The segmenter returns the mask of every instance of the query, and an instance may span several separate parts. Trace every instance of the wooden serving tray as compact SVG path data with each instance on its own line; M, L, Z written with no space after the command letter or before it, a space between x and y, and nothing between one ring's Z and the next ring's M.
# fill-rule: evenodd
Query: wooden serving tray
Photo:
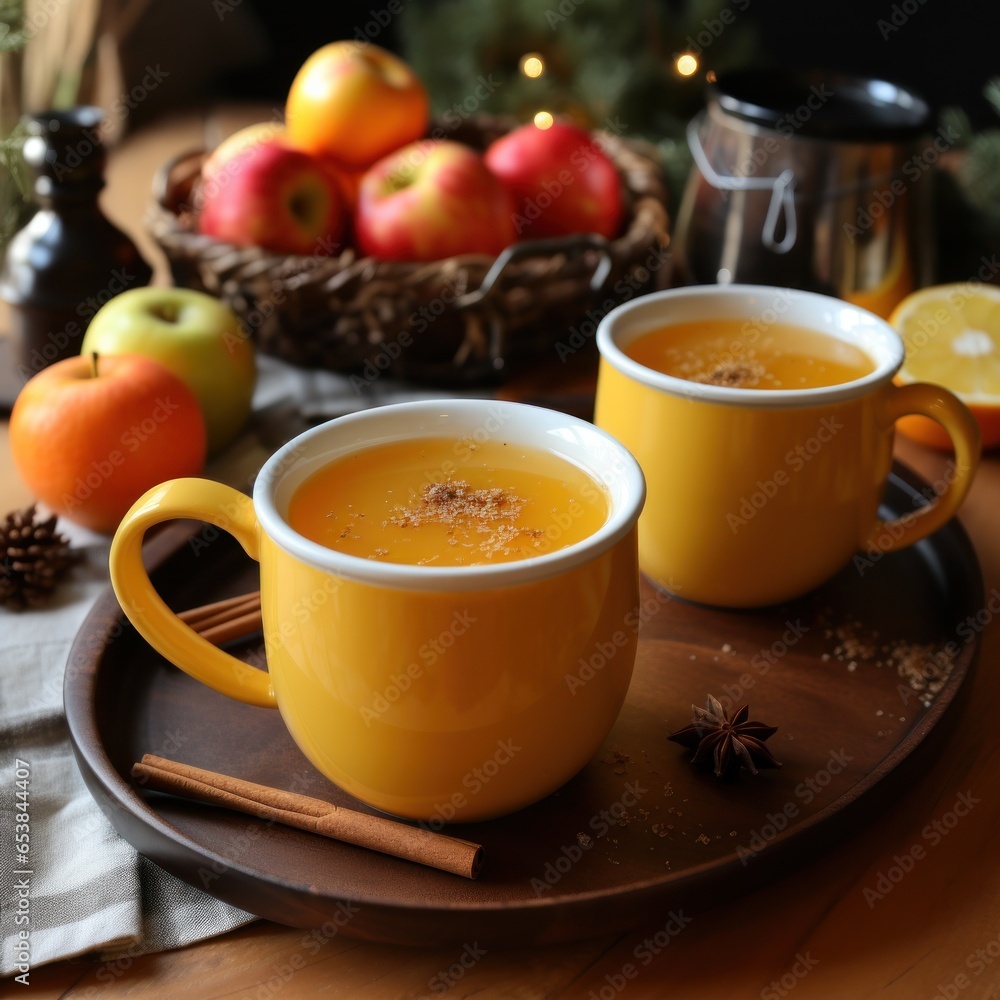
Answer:
M859 572L852 566L807 598L762 611L730 612L667 599L644 582L635 621L642 626L635 673L626 704L601 753L559 792L503 820L447 827L449 832L484 844L486 863L476 882L206 805L134 789L129 778L130 765L148 752L364 809L314 770L293 744L276 712L239 704L202 686L155 654L125 620L110 589L99 599L70 652L64 697L71 736L86 784L122 835L164 869L224 900L282 924L333 931L378 942L424 946L475 940L484 947L544 944L612 933L712 906L807 863L883 809L920 771L959 714L977 652L978 632L962 625L983 606L982 580L974 549L955 521L908 551L886 556ZM190 544L202 526L175 522L147 543L147 558L160 592L178 610L256 588L258 571L227 534L198 549ZM667 739L711 693L751 707L751 717L779 727L768 744L784 767L726 782L690 766L685 751ZM921 700L887 660L891 651L925 645L935 650L951 649L950 673L936 693ZM921 502L922 482L898 465L888 485L885 514L898 515ZM260 655L259 635L233 651L248 658Z

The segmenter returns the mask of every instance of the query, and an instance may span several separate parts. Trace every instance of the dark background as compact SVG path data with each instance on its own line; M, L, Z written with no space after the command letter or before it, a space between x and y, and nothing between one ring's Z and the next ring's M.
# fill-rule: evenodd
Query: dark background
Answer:
M733 0L732 7L739 17L757 24L760 42L756 63L794 67L819 67L883 78L907 85L924 96L933 107L962 106L975 126L1000 125L1000 118L982 97L982 89L992 75L1000 75L1000 2L996 0L770 0ZM299 65L313 51L327 41L351 36L369 19L371 10L385 10L387 0L338 0L312 8L307 16L286 0L240 0L239 14L250 16L259 24L265 52L252 64L218 73L212 84L218 98L242 97L281 101ZM396 23L391 23L378 35L377 44L400 52ZM639 16L643 0L621 0L622 17ZM881 20L891 23L893 15L904 23L885 37L877 24ZM478 4L470 0L469 15L474 16ZM552 0L541 8L558 7L558 0ZM434 0L403 0L426 5ZM669 0L661 0L662 7L669 11Z

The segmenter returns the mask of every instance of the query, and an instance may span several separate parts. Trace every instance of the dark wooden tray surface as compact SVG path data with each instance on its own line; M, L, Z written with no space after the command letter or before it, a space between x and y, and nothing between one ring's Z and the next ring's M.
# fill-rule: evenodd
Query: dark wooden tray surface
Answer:
M72 741L87 785L121 834L164 869L220 898L277 922L305 928L326 926L363 939L421 946L476 940L484 946L543 944L611 933L720 903L808 862L881 811L913 781L959 715L978 647L960 624L982 606L982 581L975 553L961 526L956 521L908 551L886 556L860 575L852 566L809 597L764 611L731 612L668 600L643 582L639 652L629 698L603 750L581 773L550 798L505 819L447 828L485 846L486 864L477 882L201 804L134 789L128 776L132 763L148 752L363 808L317 773L295 747L275 712L239 704L200 685L154 653L125 620L110 589L100 598L77 638L66 670L65 699ZM769 743L784 767L726 783L693 768L667 734L689 722L691 704L741 688L753 716L780 728ZM196 552L190 541L202 526L181 522L168 526L147 543L147 559L160 591L176 610L256 588L257 569L226 534ZM888 643L957 645L951 676L928 706L908 692L894 669L869 659L850 665L838 648L837 628L858 623ZM921 481L898 465L886 493L886 512L898 514L920 502ZM259 636L233 650L246 658L260 654Z

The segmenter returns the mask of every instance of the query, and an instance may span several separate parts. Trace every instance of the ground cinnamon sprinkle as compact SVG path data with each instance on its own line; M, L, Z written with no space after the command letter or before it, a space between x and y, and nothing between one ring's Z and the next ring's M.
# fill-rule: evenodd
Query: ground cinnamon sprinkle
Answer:
M476 546L487 558L500 553L509 554L516 549L515 543L524 536L536 541L545 533L539 529L517 527L512 523L521 513L525 502L515 494L500 487L473 489L465 479L425 484L417 504L410 506L399 505L391 510L387 522L402 527L415 527L432 523L460 527L467 531L485 536ZM458 544L453 537L449 544Z
M761 362L754 360L737 361L733 360L719 363L710 369L697 372L689 377L691 381L707 384L732 387L756 387L767 372L766 368Z
M846 664L848 670L854 672L861 663L873 663L876 667L893 669L902 680L917 694L924 707L929 707L940 690L944 687L954 668L958 652L952 643L941 647L931 643L917 643L901 641L882 642L877 631L864 628L859 620L836 626L828 626L825 631L826 637L838 640L832 654L835 659Z
M475 490L463 479L444 482L426 484L421 492L419 505L414 507L397 506L390 513L389 522L401 526L418 526L423 523L437 523L452 524L473 521L489 522L505 518L517 518L523 507L523 501L515 495L497 487Z
M957 653L950 645L942 649L928 644L902 644L891 650L890 661L895 667L900 678L906 681L912 689L920 695L921 702L927 707L931 704L935 695L943 688L953 670Z

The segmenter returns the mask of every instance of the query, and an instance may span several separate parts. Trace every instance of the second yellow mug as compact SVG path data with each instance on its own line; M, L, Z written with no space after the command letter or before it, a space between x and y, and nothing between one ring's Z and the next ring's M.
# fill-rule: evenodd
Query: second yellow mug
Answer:
M971 484L980 451L978 426L964 404L944 388L927 384L895 385L893 379L905 358L903 341L884 319L826 295L766 286L732 285L677 288L644 296L612 310L598 326L597 343L601 355L594 421L625 444L637 459L647 480L648 497L639 525L639 568L662 587L697 602L729 607L765 606L804 594L829 579L858 552L883 554L908 546L936 530L956 513ZM633 360L625 351L635 338L664 326L709 320L739 323L740 332L732 352L737 355L776 322L824 334L859 346L874 364L871 372L844 384L797 389L758 389L699 383L663 374ZM895 420L912 412L938 420L952 438L955 450L954 475L933 504L886 523L877 516L892 461Z

